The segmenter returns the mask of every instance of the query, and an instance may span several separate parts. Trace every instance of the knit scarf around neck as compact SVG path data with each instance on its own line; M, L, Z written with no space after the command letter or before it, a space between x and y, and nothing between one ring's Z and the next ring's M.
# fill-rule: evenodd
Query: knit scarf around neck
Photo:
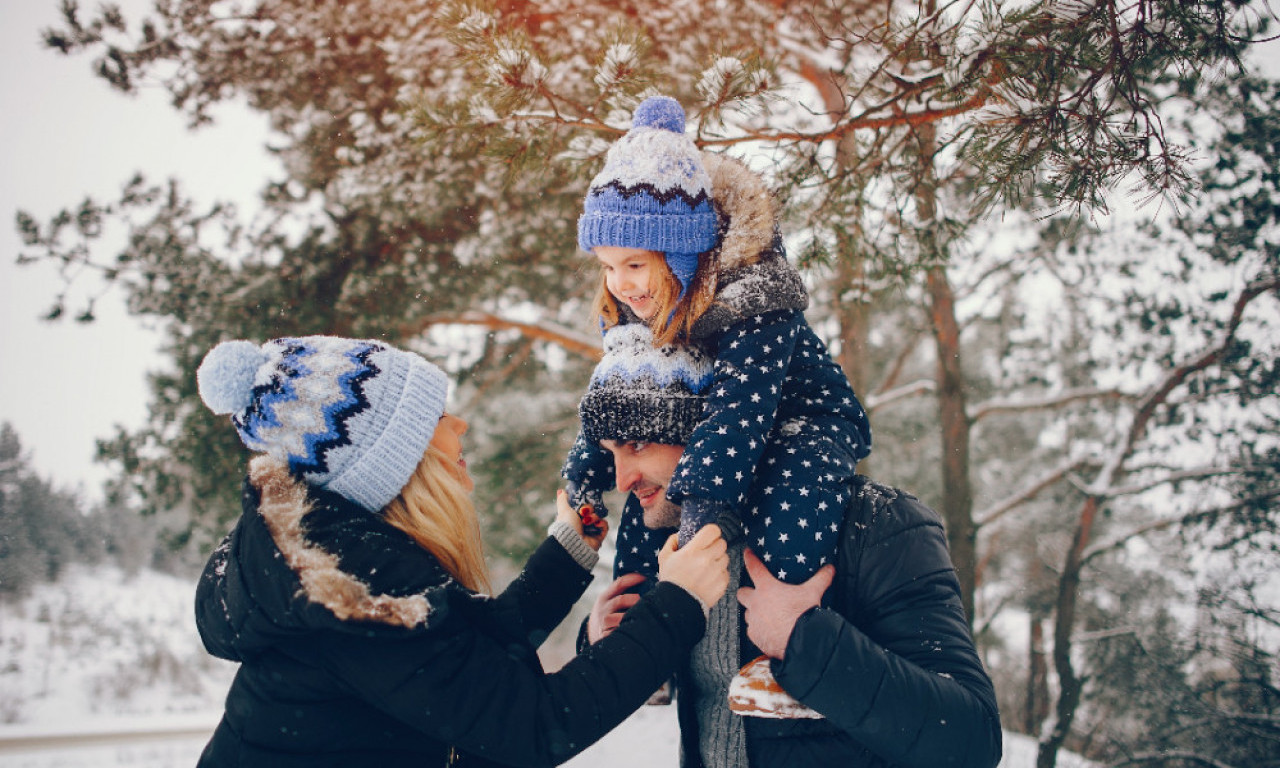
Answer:
M747 763L745 726L741 718L728 708L728 691L730 683L740 667L739 630L740 613L736 595L743 566L743 544L741 540L728 549L730 582L723 598L710 609L705 637L694 647L691 657L691 672L696 690L696 710L699 732L699 747L704 768L743 768Z

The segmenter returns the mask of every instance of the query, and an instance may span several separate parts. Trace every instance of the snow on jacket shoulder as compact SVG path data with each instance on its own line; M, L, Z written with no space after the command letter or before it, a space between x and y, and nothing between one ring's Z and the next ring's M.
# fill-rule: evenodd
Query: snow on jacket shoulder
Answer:
M572 757L632 713L671 673L701 635L705 621L696 600L678 587L661 584L611 636L552 675L542 671L535 649L579 597L591 577L557 541L546 539L521 574L499 597L476 596L453 581L435 559L402 532L338 496L312 489L291 477L282 465L261 457L252 461L241 520L209 560L196 592L197 625L209 653L242 662L227 697L226 712L201 760L201 766L399 766L444 765L452 753L462 757L457 765L555 765Z

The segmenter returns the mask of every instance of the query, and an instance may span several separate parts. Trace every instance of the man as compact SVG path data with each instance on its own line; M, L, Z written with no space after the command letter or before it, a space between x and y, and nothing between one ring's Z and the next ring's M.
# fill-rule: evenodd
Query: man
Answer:
M741 579L711 611L706 635L677 679L682 764L688 768L720 766L871 766L992 768L1001 756L1001 733L993 688L973 647L939 516L912 496L858 476L846 482L845 510L837 559L803 584L789 585L775 579L741 539L730 547L731 579ZM669 350L657 350L657 360L642 349L618 351L602 363L579 407L585 435L613 455L617 488L642 508L645 526L656 529L678 524L680 509L665 498L665 491L684 449L674 437L691 433L698 411L688 406L697 394L681 383L697 377L679 375L682 359ZM737 669L761 652L767 655L774 679L801 705L786 714L766 704L762 714L730 710L729 683ZM612 629L635 598L623 591L640 580L634 575L620 578L597 601L587 625L587 639L594 642Z

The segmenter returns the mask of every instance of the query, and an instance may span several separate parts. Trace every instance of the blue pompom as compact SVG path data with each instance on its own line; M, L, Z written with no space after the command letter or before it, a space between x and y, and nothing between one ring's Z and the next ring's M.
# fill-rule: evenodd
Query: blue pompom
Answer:
M248 407L252 400L252 392L257 372L270 358L269 354L256 344L242 340L222 342L207 353L197 372L197 383L200 397L213 412L220 415L237 413Z
M683 134L685 129L685 113L679 102L668 96L655 96L647 99L638 106L633 115L632 128L649 126L659 128L679 134Z

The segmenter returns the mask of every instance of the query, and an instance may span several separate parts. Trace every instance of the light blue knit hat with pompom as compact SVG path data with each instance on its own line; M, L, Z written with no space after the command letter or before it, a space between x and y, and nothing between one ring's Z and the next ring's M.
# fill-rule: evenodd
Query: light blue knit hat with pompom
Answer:
M243 443L253 451L263 452L288 464L290 471L308 483L337 493L368 510L380 511L400 493L423 456L445 408L448 378L439 368L415 354L398 350L375 340L357 340L327 336L272 339L260 346L245 340L222 342L207 353L196 374L201 399L215 414L229 415Z
M676 100L662 95L646 99L635 110L631 129L609 149L604 167L591 182L578 223L578 245L588 253L597 246L629 247L662 252L684 291L696 272L699 255L717 246L719 221L711 196L711 180L702 163L700 151L685 133L685 112Z

